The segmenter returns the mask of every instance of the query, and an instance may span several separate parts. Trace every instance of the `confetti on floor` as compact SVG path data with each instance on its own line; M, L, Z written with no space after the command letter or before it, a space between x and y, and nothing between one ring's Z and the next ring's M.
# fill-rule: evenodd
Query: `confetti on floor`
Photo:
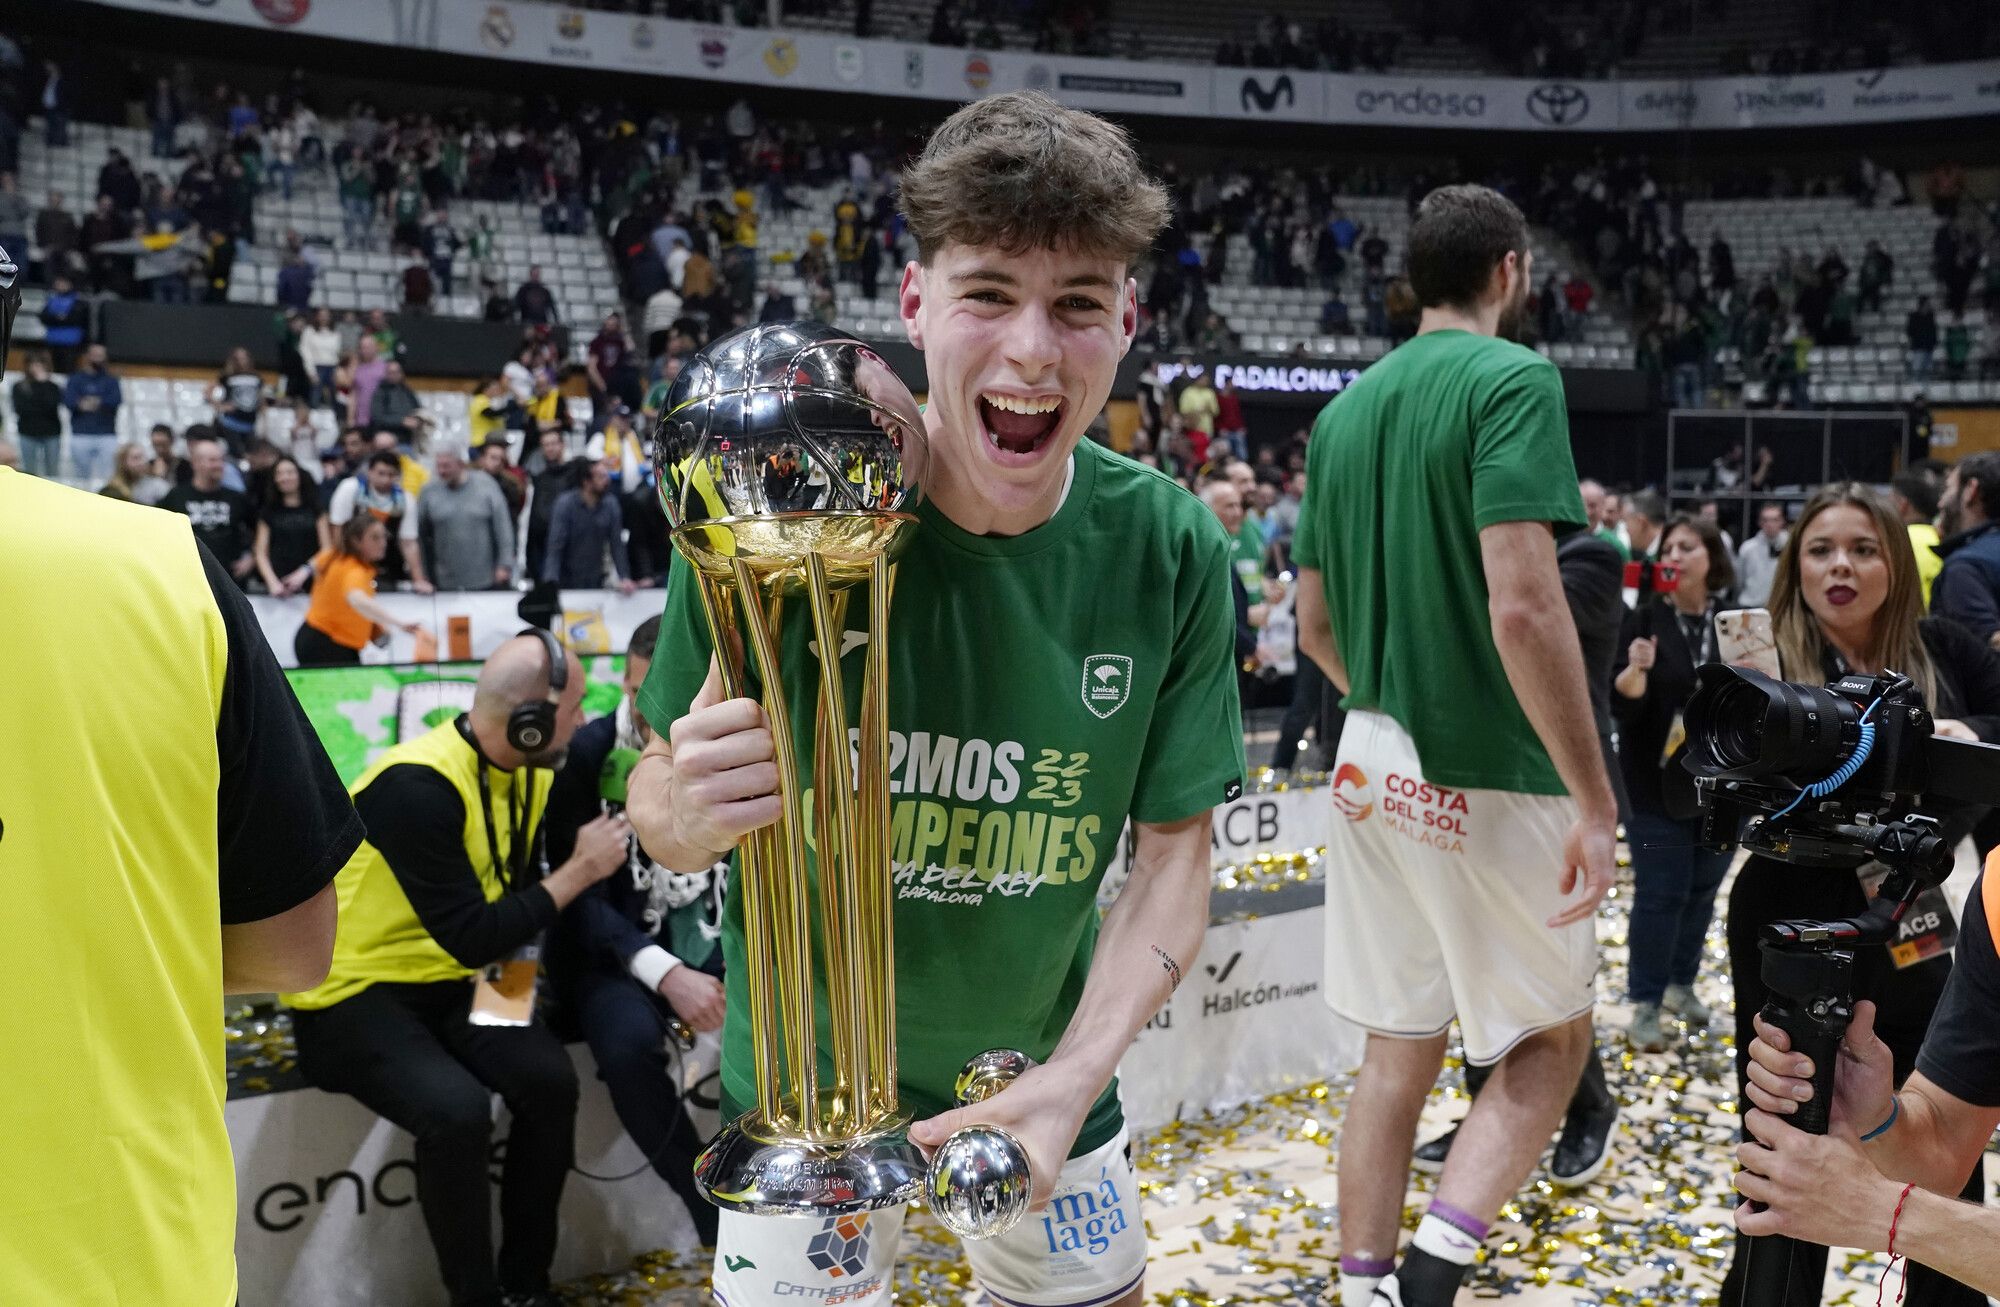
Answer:
M1623 1104L1609 1168L1590 1186L1563 1193L1539 1175L1502 1213L1460 1300L1512 1299L1525 1307L1631 1307L1716 1303L1733 1242L1731 1174L1736 1131L1730 994L1719 918L1712 931L1698 993L1717 1013L1713 1030L1686 1030L1684 1044L1663 1054L1634 1054L1624 1044L1625 918L1630 894L1629 871L1599 917L1604 952L1597 1025L1611 1085ZM1146 1299L1159 1307L1309 1306L1320 1301L1339 1250L1333 1160L1350 1081L1344 1077L1244 1105L1234 1111L1171 1124L1134 1140L1151 1248ZM626 1270L563 1285L565 1301L590 1307L707 1307L707 1265L691 1252L649 1254ZM894 1295L896 1307L966 1307L978 1301L954 1242L920 1210L909 1220ZM1830 1263L1825 1302L1838 1305L1872 1303L1883 1258L1837 1251ZM1466 1103L1456 1048L1426 1110L1419 1139L1430 1139L1463 1114ZM1405 1227L1414 1231L1433 1182L1416 1175L1405 1205Z

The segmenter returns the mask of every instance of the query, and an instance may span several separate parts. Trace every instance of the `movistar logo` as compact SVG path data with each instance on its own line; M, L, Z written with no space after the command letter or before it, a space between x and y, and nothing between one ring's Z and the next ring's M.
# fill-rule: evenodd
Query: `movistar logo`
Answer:
M1267 92L1256 76L1245 76L1241 84L1240 95L1242 109L1248 113L1253 107L1265 113L1274 111L1282 103L1285 108L1292 108L1296 103L1296 91L1293 81L1288 74L1280 74Z

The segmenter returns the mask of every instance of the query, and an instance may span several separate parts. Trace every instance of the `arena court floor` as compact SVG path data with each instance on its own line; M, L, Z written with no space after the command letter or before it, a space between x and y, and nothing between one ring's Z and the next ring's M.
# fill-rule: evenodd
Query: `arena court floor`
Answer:
M1469 1284L1472 1299L1508 1299L1525 1307L1651 1307L1655 1304L1715 1304L1731 1243L1731 1153L1736 1133L1730 1038L1721 1031L1692 1033L1682 1051L1634 1056L1622 1043L1626 907L1631 888L1628 871L1598 920L1607 960L1600 976L1599 1030L1613 1087L1625 1105L1611 1166L1592 1186L1565 1194L1538 1180L1505 1211ZM1138 1138L1136 1153L1151 1247L1147 1302L1162 1307L1233 1307L1272 1303L1307 1307L1319 1300L1338 1250L1332 1153L1348 1086L1337 1079L1246 1105L1226 1115L1181 1122ZM627 1271L563 1285L566 1302L593 1307L707 1307L706 1267L671 1253L642 1258ZM968 1277L949 1237L920 1211L911 1220L894 1300L898 1307L969 1307ZM1824 1302L1836 1306L1873 1304L1884 1257L1835 1251ZM1456 1059L1426 1110L1422 1137L1428 1138L1464 1112ZM1700 992L1720 1014L1730 1010L1719 921L1712 933ZM1420 1175L1406 1202L1405 1226L1414 1231L1432 1182ZM1970 883L1964 866L1951 887L1961 896ZM2000 1156L1988 1160L1988 1179L2000 1176ZM1897 1285L1892 1278L1883 1301L1894 1301Z

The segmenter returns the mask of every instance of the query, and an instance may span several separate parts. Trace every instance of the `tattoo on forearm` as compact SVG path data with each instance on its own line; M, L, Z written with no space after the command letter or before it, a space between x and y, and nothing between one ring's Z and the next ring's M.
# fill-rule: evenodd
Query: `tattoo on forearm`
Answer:
M1178 963L1164 950L1156 945L1150 945L1150 950L1159 959L1162 966L1169 976L1172 988L1177 989L1182 980L1182 970Z

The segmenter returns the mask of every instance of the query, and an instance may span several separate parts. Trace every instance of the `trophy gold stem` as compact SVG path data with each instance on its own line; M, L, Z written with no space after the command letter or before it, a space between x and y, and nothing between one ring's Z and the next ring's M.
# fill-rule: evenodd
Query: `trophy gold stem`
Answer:
M770 878L779 863L770 827L748 835L741 844L749 1021L755 1065L763 1069L777 1066L773 981L777 971L772 926L775 913ZM724 694L731 700L747 696L737 632L736 592L710 575L700 574L711 637ZM759 1115L774 1126L787 1125L780 1084L775 1076L760 1074L756 1088ZM745 593L754 605L757 593L753 588Z
M865 993L856 963L864 947L860 935L862 852L855 816L854 773L849 754L846 701L840 664L845 627L846 595L832 592L822 556L816 552L806 556L808 592L820 658L820 686L815 775L815 827L819 858L819 881L837 1108L856 1129L869 1121L873 1091L866 1063Z
M799 1126L807 1137L817 1139L827 1134L819 1103L812 976L813 948L808 909L808 886L803 797L797 782L797 752L784 692L778 648L781 631L783 598L775 575L768 590L740 557L733 562L738 584L746 599L745 611L771 732L783 803L777 863L762 880L772 901L776 988L785 1047L784 1059Z
M893 946L893 879L890 812L889 739L886 710L889 671L887 634L896 567L885 555L873 559L868 596L869 612L860 739L862 779L857 794L863 849L857 864L862 942L860 983L867 1023L868 1062L878 1076L876 1111L887 1117L898 1109Z

